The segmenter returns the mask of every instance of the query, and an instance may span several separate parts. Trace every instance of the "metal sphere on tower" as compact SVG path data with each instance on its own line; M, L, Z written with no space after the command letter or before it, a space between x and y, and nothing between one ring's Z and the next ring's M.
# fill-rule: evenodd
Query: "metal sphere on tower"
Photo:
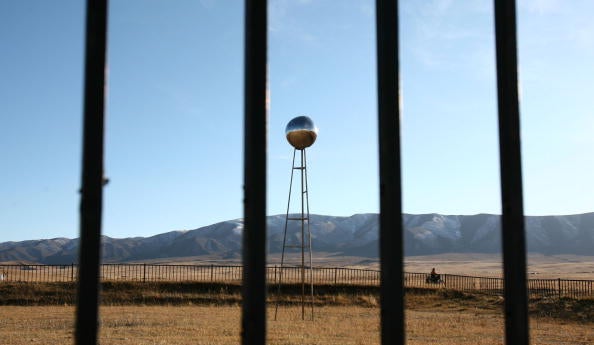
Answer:
M311 146L315 141L318 133L318 129L310 118L306 116L299 116L294 118L287 124L286 129L286 136L288 141L295 149L302 150L306 148Z

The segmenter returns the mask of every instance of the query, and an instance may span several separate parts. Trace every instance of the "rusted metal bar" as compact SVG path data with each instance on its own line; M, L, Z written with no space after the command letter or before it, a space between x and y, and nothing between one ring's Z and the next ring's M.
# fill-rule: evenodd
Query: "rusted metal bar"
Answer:
M266 179L267 111L266 107L267 69L267 0L245 0L245 71L244 100L245 107L244 132L244 214L243 251L243 261L244 267L242 297L242 325L241 338L244 345L252 345L265 344L266 338L266 269Z
M86 11L85 70L84 91L83 151L82 164L82 181L80 207L80 225L79 276L76 315L75 343L81 345L97 344L100 246L102 207L104 133L105 64L106 60L107 28L108 0L88 0Z
M381 278L380 284L381 318L381 344L405 344L404 315L403 256L403 235L401 189L400 134L399 81L398 12L398 0L376 0L376 20L378 101L380 200L380 256Z
M506 344L529 345L528 305L527 298L526 267L526 253L524 219L520 137L520 126L518 92L517 63L516 6L515 0L494 0L495 23L499 128L502 217L502 228L504 268L505 302L505 328Z

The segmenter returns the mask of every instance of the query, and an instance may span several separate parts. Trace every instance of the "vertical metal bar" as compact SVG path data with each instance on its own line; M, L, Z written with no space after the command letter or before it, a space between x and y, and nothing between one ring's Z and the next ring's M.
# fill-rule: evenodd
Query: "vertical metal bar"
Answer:
M526 251L524 222L521 159L517 67L516 18L516 5L515 0L494 0L498 101L500 158L501 190L502 212L502 228L504 267L506 344L529 345L528 311L526 277Z
M265 344L266 338L266 279L265 274L266 246L266 179L267 111L266 107L267 59L267 0L245 0L245 54L244 117L244 213L243 258L244 270L242 295L243 299L242 310L242 344Z
M82 182L80 208L80 236L78 297L76 315L75 343L81 345L97 344L100 246L102 205L104 128L104 101L107 34L107 22L108 0L88 0L86 12L85 76L84 85L84 110L83 133Z
M376 0L377 54L379 149L380 197L380 255L381 279L380 283L381 319L381 344L405 344L404 319L404 310L403 263L401 183L400 143L399 70L398 21L398 0Z

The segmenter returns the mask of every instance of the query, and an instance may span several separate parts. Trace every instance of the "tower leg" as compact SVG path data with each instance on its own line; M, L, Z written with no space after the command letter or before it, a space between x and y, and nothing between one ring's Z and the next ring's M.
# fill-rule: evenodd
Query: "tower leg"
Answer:
M305 189L304 193L306 201L307 227L308 247L309 251L309 255L310 291L311 318L312 322L314 318L314 302L313 285L314 281L313 275L312 252L312 243L310 223L309 200L307 170L306 169L305 178ZM306 153L303 149L303 166L307 167Z
M302 320L306 319L305 318L305 251L305 221L304 217L305 191L304 189L305 185L304 181L306 172L304 164L304 155L305 149L300 151L301 161L301 223L301 238L300 236L301 244L301 298L302 316Z
M292 189L293 179L295 167L294 165L295 161L296 149L294 149L293 155L290 181L288 197L284 229L283 240L283 244L282 248L281 257L280 269L278 277L277 294L277 298L275 308L274 320L277 320L278 308L280 301L280 297L282 280L283 276L284 260L286 246L287 232L289 216L290 205Z
M280 302L281 287L283 278L286 251L287 247L295 247L287 245L287 233L289 220L299 220L301 224L300 239L300 244L296 246L301 249L300 275L301 281L301 312L302 320L305 320L306 296L306 278L309 278L310 292L311 320L313 320L314 305L313 288L312 244L310 224L307 172L306 154L305 149L300 150L300 165L295 167L295 158L297 149L294 149L293 156L289 192L283 238L283 245L281 255L280 272L279 270L277 285L277 297L274 318L276 321L278 314L278 309ZM289 217L294 170L301 170L301 217ZM305 249L307 248L309 256L309 274L306 275L306 267L305 263L306 257Z

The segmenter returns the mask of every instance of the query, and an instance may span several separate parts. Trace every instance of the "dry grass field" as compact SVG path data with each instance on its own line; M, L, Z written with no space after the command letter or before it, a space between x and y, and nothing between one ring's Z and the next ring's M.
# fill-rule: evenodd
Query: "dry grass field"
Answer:
M405 258L405 270L409 272L428 272L432 267L436 267L441 273L468 275L496 277L502 276L502 258L500 255L488 254L477 254L466 253L462 254L447 254L424 256L413 256ZM552 279L560 278L563 279L594 279L594 256L560 255L548 256L540 254L529 254L527 258L527 270L529 274L529 278Z
M100 344L131 344L238 344L240 327L240 295L236 287L225 290L215 284L209 289L196 291L196 284L166 283L155 284L128 283L106 284L102 294ZM500 297L449 291L435 291L431 293L420 290L407 294L406 322L407 344L503 344L503 324L502 301ZM315 321L301 321L299 306L280 306L278 321L272 320L273 306L268 311L268 344L379 344L379 311L376 293L368 291L362 293L348 292L328 293L318 296ZM33 344L69 344L73 342L74 312L73 283L11 285L6 283L0 284L0 300L7 305L0 305L0 344L12 345ZM535 345L594 344L594 300L531 300L531 343ZM421 257L407 257L406 270L410 272L427 272L434 266L442 273L484 276L501 276L501 257L494 255L453 254ZM530 278L557 278L594 279L594 257L554 256L530 255L529 262ZM345 266L359 268L377 268L374 260L353 257L341 262L331 262L330 266ZM26 306L16 306L10 300L26 301ZM186 262L192 264L205 262Z
M102 345L115 344L129 345L154 344L239 344L240 306L236 304L218 304L143 306L102 306L100 339ZM407 344L463 344L503 344L503 319L500 300L495 297L464 295L407 294L406 326L407 330ZM375 297L359 298L354 304L350 297L338 295L334 305L320 306L315 309L315 322L301 320L299 306L280 306L278 321L272 320L273 308L268 309L268 344L379 344L379 310ZM72 343L74 308L70 306L1 306L0 311L0 340L6 345L45 344L52 345ZM559 317L559 313L548 313L544 307L543 312L534 314L531 320L531 330L532 344L594 344L594 323L591 317L585 320L574 317Z
M502 276L502 255L493 254L459 253L457 254L446 254L419 256L405 256L405 271L410 272L430 272L432 267L436 267L439 272L453 274L498 277ZM529 278L594 279L594 256L560 255L547 255L530 253L527 258ZM313 266L318 267L342 267L372 269L379 270L379 259L362 257L338 256L320 252L315 252ZM199 257L189 258L184 258L146 261L147 263L158 264L190 264L241 265L241 259L223 259L215 257ZM268 265L274 265L280 263L280 256L273 254L268 254Z
M219 259L207 257L170 258L123 265L107 264L102 266L101 275L104 280L131 281L185 281L240 282L242 278L240 267L241 261L230 259ZM464 275L486 277L502 277L502 259L500 255L492 254L455 253L435 255L406 257L404 263L406 272L429 273L434 266L439 273L454 275ZM326 253L316 253L314 279L316 283L377 284L378 280L379 260L375 258L337 256ZM557 255L547 256L540 254L528 254L528 279L573 279L594 280L594 256ZM66 282L75 280L78 267L69 265L58 266L24 265L12 262L0 264L14 266L2 266L2 272L5 280L35 282L60 281ZM280 270L274 268L280 259L274 255L269 255L268 281L275 281ZM299 269L295 268L285 268L283 282L295 282L300 281ZM352 272L348 268L372 270Z
M102 345L115 344L129 345L142 344L239 344L240 307L235 306L111 306L101 308L101 324L100 341ZM377 308L354 306L335 306L316 309L316 321L300 321L298 307L284 308L278 321L270 320L268 324L268 344L379 344L379 313ZM454 311L408 310L407 315L407 344L503 344L503 321L501 313L479 312L464 310ZM56 345L72 343L73 307L2 307L0 325L0 339L7 345L39 344ZM594 328L592 324L584 324L547 319L532 318L532 344L592 344L594 340Z

